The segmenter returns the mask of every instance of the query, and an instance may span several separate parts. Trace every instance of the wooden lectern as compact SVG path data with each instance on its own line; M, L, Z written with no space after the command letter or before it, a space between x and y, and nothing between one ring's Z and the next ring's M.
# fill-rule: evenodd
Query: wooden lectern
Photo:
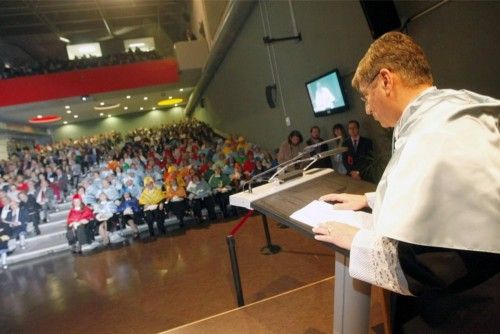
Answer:
M347 193L362 194L372 191L376 188L373 184L337 174L332 169L313 169L305 172L303 176L284 183L269 183L255 188L251 192L241 192L230 196L230 204L255 210L269 217L298 231L308 237L313 238L311 227L290 218L292 213L308 204L312 201L327 193ZM349 256L348 251L329 245L335 249L335 279L334 302L334 334L348 334L367 333L369 327L370 305L370 285L361 281L352 279L349 274Z

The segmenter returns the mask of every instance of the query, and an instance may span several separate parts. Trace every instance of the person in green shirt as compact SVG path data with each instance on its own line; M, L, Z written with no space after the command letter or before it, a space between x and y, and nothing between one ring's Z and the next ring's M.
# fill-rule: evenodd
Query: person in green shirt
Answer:
M229 196L231 192L232 188L230 184L232 183L229 178L226 174L222 173L222 169L217 165L214 169L214 173L210 178L208 183L212 189L214 196L215 201L219 206L223 214L224 218L228 218L228 214L227 207L229 203Z

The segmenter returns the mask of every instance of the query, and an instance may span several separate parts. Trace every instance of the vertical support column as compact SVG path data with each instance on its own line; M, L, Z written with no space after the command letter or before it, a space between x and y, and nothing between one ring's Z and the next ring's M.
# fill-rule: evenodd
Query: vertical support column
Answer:
M339 252L335 252L335 277L334 300L334 334L366 334L368 330L369 326L370 296L370 285L364 282L351 278L349 274L349 258Z

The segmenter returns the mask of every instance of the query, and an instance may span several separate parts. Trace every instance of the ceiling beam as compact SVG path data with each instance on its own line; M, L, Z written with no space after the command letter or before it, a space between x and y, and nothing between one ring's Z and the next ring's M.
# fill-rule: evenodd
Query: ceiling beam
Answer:
M95 0L95 3L97 7L98 11L103 22L110 37L115 37L107 18L106 17L100 5L99 0Z
M56 35L56 38L60 38L61 34L59 30L51 21L46 18L46 16L39 12L38 8L34 5L32 1L27 0L23 0L26 5L27 3L27 6L49 29L51 31Z

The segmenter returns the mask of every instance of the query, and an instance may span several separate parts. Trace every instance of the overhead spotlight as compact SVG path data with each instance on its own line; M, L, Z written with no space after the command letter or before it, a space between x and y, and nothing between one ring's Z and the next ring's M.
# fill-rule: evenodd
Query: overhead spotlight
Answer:
M177 104L173 105L176 107L179 105Z
M182 92L185 90L182 88L180 88L179 91Z
M104 115L104 113L100 113L100 116L103 117Z
M104 106L105 103L104 102L100 102L100 105L103 106Z
M73 112L70 110L66 110L67 115L68 114L71 114Z
M140 107L141 112L143 110L145 109L142 107Z
M145 98L144 96L144 100L148 100L148 99L147 95Z
M59 40L65 43L70 43L70 40L69 39L62 36L59 36Z
M88 101L90 97L87 95L83 95L81 98L81 100L85 102L86 101Z
M42 118L42 115L37 115L37 118L40 119Z
M126 98L129 99L132 97L129 95L127 95Z
M125 105L124 110L128 110L128 106L126 106Z
M68 122L66 121L64 121L63 124L68 124Z
M65 109L70 109L70 107L71 106L67 105L66 104Z
M75 119L79 117L78 115L75 115L73 116Z

